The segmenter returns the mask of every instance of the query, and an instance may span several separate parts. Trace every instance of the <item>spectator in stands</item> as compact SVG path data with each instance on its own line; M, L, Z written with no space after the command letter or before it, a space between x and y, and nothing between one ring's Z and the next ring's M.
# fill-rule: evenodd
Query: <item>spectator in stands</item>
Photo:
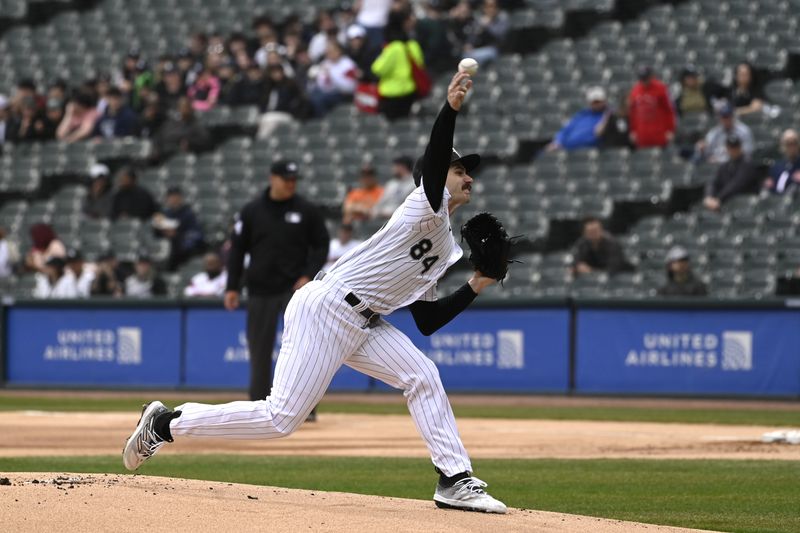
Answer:
M315 116L321 117L338 104L352 97L356 87L357 68L352 59L344 55L342 47L336 40L330 39L327 44L325 59L319 64L319 69L310 92L309 97Z
M734 70L734 81L729 93L729 98L736 111L736 115L744 115L761 111L764 107L765 97L762 86L752 66L746 62L742 62L737 65Z
M707 290L705 284L694 276L691 267L689 254L685 249L679 246L676 246L669 250L666 259L667 277L667 281L665 285L658 289L658 294L664 296L707 296Z
M255 19L253 23L253 29L255 30L256 40L252 47L253 55L257 63L262 67L266 67L266 53L265 48L278 44L278 37L271 19L267 16L260 16Z
M97 264L96 275L91 285L90 296L107 296L120 297L123 293L125 274L118 261L113 251L109 251L97 258Z
M42 272L36 273L35 278L36 284L33 293L33 297L39 299L59 299L74 298L78 297L77 289L74 277L66 275L65 270L65 260L61 257L51 257L45 264Z
M736 135L741 141L744 155L748 160L753 153L754 147L753 136L749 127L735 117L734 108L729 104L724 104L718 112L719 124L710 130L702 140L698 141L695 147L695 161L706 161L718 164L728 161L728 151L725 140L731 135Z
M111 77L106 73L102 73L95 79L87 81L84 85L88 91L93 93L96 97L96 108L98 116L102 116L105 112L108 105L108 94L114 86L111 83Z
M38 108L35 100L32 96L23 98L18 107L20 113L9 121L7 128L6 135L11 142L20 143L34 142L40 140L44 131L44 126L43 117Z
M777 194L782 194L793 188L800 186L800 138L794 129L786 129L781 136L780 147L784 158L775 162L769 171L768 177L763 184L765 188Z
M304 95L302 90L295 81L287 76L283 65L272 65L267 68L268 76L268 83L263 94L264 98L261 107L262 114L260 118L257 139L268 139L280 125L293 123L295 119L305 119L310 113L309 104Z
M417 41L409 38L409 31L413 28L414 20L407 12L391 12L389 22L385 30L386 44L381 53L372 65L371 70L378 78L378 92L380 97L379 110L387 119L392 120L408 116L412 105L416 98L416 86L413 75L410 61L414 61L420 68L424 68L424 59L422 49Z
M141 59L141 55L138 48L131 48L128 52L123 62L121 70L117 72L114 78L114 85L118 86L124 93L130 96L134 89L134 85L138 72L137 65Z
M203 230L192 208L185 203L183 193L180 187L174 186L167 189L164 207L161 212L155 214L153 218L153 225L158 236L170 240L170 253L167 266L168 270L173 271L189 258L201 252L205 249Z
M190 283L184 290L184 295L190 297L219 297L224 295L227 282L227 272L224 270L221 258L216 252L209 252L204 257L204 271L197 274L192 277Z
M351 25L346 31L347 41L346 52L348 56L352 58L358 68L358 77L359 81L368 82L378 81L371 71L371 66L379 54L379 49L372 48L366 40L366 30L362 27L358 25Z
M89 170L89 176L91 180L88 193L84 201L82 212L91 218L109 218L111 214L111 210L114 196L111 189L110 170L106 165L97 163L92 165Z
M44 141L49 140L55 140L58 126L60 125L64 117L64 107L63 100L56 97L48 97L44 115L42 119L42 126L39 132L39 139Z
M647 66L640 66L637 71L638 81L633 87L629 95L629 106L628 117L631 142L638 148L663 147L672 141L676 125L673 107L665 85L655 77L651 67Z
M339 226L336 237L331 240L329 248L327 261L322 269L327 271L336 261L361 243L362 241L353 238L353 228L352 224L343 224Z
M177 115L167 120L159 130L154 140L156 148L156 159L162 159L178 151L187 152L200 152L210 147L210 136L208 131L196 118L190 100L186 97L181 97L178 101Z
M225 56L222 60L217 70L217 75L220 85L218 104L231 105L231 100L233 92L233 88L238 78L234 62L229 56Z
M356 220L364 220L368 218L380 199L383 193L383 189L379 184L375 169L370 165L366 165L361 168L360 175L360 187L355 188L350 191L345 198L343 208L343 223L348 224Z
M135 170L130 167L125 167L119 171L117 181L117 190L113 196L110 216L113 221L122 218L134 218L142 220L148 219L157 211L158 207L150 192L146 189L137 184L137 175Z
M68 143L79 141L88 138L91 134L98 116L93 97L89 94L82 92L78 92L70 101L67 105L64 117L56 132L56 136L58 140Z
M699 73L694 65L687 65L682 71L680 77L680 89L674 103L676 112L680 116L699 113L711 113L712 109L711 99L707 93L705 84Z
M94 265L87 265L84 260L82 253L78 250L69 250L66 256L66 276L72 277L75 285L77 298L88 298L91 293L91 287L96 274Z
M237 78L231 90L230 103L233 106L256 105L260 106L264 105L264 101L267 90L267 81L261 68L254 62L250 62L245 70Z
M473 18L467 29L466 41L463 47L463 57L472 57L481 65L488 64L497 58L500 49L510 28L510 21L507 13L499 8L497 0L484 0L480 16Z
M44 97L38 93L34 81L30 79L22 79L17 84L13 95L10 101L10 113L12 118L20 117L22 104L32 98L38 111L44 108L45 101Z
M124 284L126 297L143 298L148 298L156 296L165 296L167 293L167 287L164 281L153 267L152 261L150 257L146 255L140 255L137 259L134 266L134 272L126 278Z
M605 231L601 221L595 217L587 217L583 222L583 234L576 245L572 270L573 275L577 276L598 271L604 271L611 275L619 272L632 270L632 266L628 262L620 245L612 236Z
M177 59L177 69L180 74L184 87L191 86L197 78L197 74L202 70L204 66L201 60L202 56L195 55L189 48L180 49Z
M361 0L356 17L355 22L366 30L366 37L368 45L372 47L379 48L384 44L384 30L387 24L392 6L392 0Z
M49 224L41 223L35 223L30 228L30 233L32 246L26 255L24 263L26 269L30 271L43 272L46 262L52 258L64 258L66 255L66 249L61 240L59 240L53 228Z
M575 114L565 126L558 132L553 140L547 145L546 150L551 151L562 149L570 150L582 148L598 147L609 123L611 116L611 112L608 105L605 91L600 87L592 87L587 92L587 101L590 106Z
M166 120L164 112L157 93L152 93L144 100L144 107L141 114L140 121L140 137L148 139L153 138Z
M210 68L205 67L198 75L192 86L188 88L187 95L191 100L192 106L195 111L202 112L208 111L216 105L219 96L220 88L220 84L219 79Z
M416 187L412 176L413 160L408 156L401 156L393 159L391 170L392 178L385 186L382 194L378 202L373 209L372 214L372 218L383 219L387 219L391 217L394 212L403 202L406 198Z
M708 182L703 205L711 211L718 211L723 203L733 196L758 192L760 181L756 167L745 158L741 139L733 133L727 137L726 142L729 160L718 168L714 179Z
M163 76L161 80L156 87L156 91L159 97L159 101L164 112L168 112L177 108L178 102L186 93L182 75L177 66L171 63L167 63L164 67Z
M0 94L0 152L2 152L2 146L9 138L8 134L9 132L9 109L10 105L8 100L5 95Z
M335 40L338 32L333 16L331 11L323 9L318 12L316 23L317 32L310 40L308 47L309 54L313 62L319 62L323 59L327 52L327 44L329 40Z
M106 97L106 105L103 113L98 119L94 126L93 135L96 138L112 139L114 138L134 136L138 133L138 120L136 115L130 107L125 104L122 92L117 88L113 87L108 90Z
M0 226L0 280L10 278L13 274L16 266L20 258L19 255L19 250L15 242L8 238L6 227Z

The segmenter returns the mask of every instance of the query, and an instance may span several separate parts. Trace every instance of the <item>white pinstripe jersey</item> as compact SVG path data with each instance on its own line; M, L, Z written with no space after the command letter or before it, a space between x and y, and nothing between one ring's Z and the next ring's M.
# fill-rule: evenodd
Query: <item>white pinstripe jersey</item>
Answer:
M346 285L359 297L368 303L370 308L380 314L386 314L421 299L429 301L437 300L436 285L447 269L462 257L463 252L452 233L448 209L450 194L445 187L441 207L434 213L421 185L411 192L385 225L370 238L343 256L328 271Z

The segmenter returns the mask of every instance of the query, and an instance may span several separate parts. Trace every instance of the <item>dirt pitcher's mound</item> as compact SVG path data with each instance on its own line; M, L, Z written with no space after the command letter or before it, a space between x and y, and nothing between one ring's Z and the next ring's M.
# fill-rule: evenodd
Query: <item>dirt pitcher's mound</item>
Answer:
M0 478L0 506L3 510L5 530L19 532L61 531L66 532L106 531L157 532L175 533L179 531L247 531L296 532L300 531L365 532L469 531L538 532L675 532L691 530L555 513L513 509L506 515L491 515L436 509L432 501L426 501L213 482L144 476L31 473L8 473L8 482Z

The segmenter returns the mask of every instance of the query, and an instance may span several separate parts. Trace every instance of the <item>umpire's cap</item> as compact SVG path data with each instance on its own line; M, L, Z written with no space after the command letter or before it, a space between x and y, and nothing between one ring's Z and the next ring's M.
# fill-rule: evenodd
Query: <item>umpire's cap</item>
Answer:
M277 160L271 166L271 174L290 179L299 179L298 166L296 162L289 160Z
M462 155L453 147L451 155L450 164L459 163L463 165L468 174L472 172L480 163L481 159L479 155L474 153L472 154ZM413 178L416 185L420 184L422 177L422 169L423 157L417 158L417 160L412 171Z

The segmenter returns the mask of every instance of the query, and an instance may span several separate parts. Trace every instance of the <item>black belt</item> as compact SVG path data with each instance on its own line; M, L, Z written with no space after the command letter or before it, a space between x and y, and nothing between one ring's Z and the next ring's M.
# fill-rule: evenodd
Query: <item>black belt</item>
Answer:
M360 315L367 319L366 327L373 328L379 325L381 315L375 312L368 307L360 311L357 311ZM350 292L344 296L344 301L352 307L355 308L362 304L362 300L352 292ZM315 280L321 280L326 276L326 272L320 272L315 276Z

